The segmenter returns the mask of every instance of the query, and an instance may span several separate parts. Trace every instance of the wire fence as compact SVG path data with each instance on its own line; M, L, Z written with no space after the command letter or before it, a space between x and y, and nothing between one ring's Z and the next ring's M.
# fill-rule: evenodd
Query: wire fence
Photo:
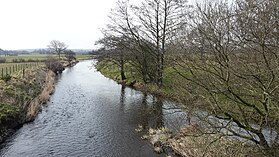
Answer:
M23 73L24 76L25 69L26 69L38 66L41 64L37 62L33 62L35 63L29 63L13 64L1 66L1 63L0 66L0 76L3 77L9 75L11 75L16 72L20 71L24 72Z

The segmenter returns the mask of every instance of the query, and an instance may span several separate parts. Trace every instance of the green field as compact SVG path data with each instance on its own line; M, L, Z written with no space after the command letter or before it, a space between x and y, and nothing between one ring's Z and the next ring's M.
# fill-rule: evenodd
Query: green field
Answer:
M27 55L9 56L0 56L0 58L4 59L7 61L4 63L0 63L0 77L6 76L8 74L10 75L14 73L15 72L20 71L20 70L32 67L35 67L39 65L43 65L44 63L43 61L47 60L48 56L49 58L51 56L49 54L29 54ZM90 58L90 55L77 54L76 56L77 60L85 60ZM58 58L58 56L53 54L51 55L53 58L53 56ZM62 61L63 59L63 54L62 56Z
M23 59L26 61L31 60L36 60L41 61L46 59L48 55L46 54L32 54L30 55L26 55L10 56L1 56L1 58L5 58L6 60L6 62L13 62L13 60L18 59L16 60Z
M43 63L41 62L25 62L23 63L1 63L0 66L0 78L4 76L13 74L14 73L22 70L28 68L37 67L43 65Z
M28 54L26 55L10 56L0 56L0 58L2 58L6 59L6 62L11 63L15 61L13 60L19 60L17 61L24 60L25 62L36 61L43 61L47 59L50 55L48 54ZM84 60L90 58L90 55L78 54L77 53L76 58L79 60ZM54 56L58 57L59 56L53 54L50 56Z

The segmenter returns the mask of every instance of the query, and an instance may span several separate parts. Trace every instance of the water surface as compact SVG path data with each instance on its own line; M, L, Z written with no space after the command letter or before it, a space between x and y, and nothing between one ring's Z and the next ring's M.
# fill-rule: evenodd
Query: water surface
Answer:
M167 111L162 108L163 101L158 100L154 97L129 88L122 87L113 81L106 78L96 71L92 65L91 61L84 61L71 68L64 71L58 80L55 91L50 100L35 120L34 122L25 125L19 130L5 143L1 147L0 156L7 157L43 157L48 156L63 157L67 156L72 157L85 156L104 157L149 157L164 156L156 154L150 146L148 142L141 139L141 134L135 131L138 125L142 125L147 128L150 127L162 127L171 120L168 115Z

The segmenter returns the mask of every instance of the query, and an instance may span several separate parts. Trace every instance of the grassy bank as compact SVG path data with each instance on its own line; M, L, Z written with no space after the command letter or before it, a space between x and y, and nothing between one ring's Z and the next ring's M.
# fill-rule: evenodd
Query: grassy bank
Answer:
M163 96L169 99L174 100L179 102L183 102L187 101L191 97L187 91L186 92L184 87L183 86L185 82L181 76L177 74L177 72L171 67L166 67L164 70L163 86L160 88L155 84L154 83L150 83L144 84L142 79L141 78L137 73L131 71L135 71L135 69L133 69L131 65L127 64L125 64L125 75L127 79L123 82L121 79L120 71L117 65L116 66L113 62L109 62L105 61L107 62L98 62L96 66L97 70L101 72L104 76L114 80L118 82L119 83L134 87L134 88L160 96Z
M53 92L54 80L55 76L53 72L49 71L45 68L39 66L35 68L36 67L30 68L25 70L25 74L23 76L21 71L13 73L9 79L4 81L5 80L0 80L0 101L1 99L0 108L0 144L19 127L26 122L32 121L36 116L40 110L41 104L46 102L49 98L49 94Z
M192 129L194 125L190 125L180 129L178 132L166 135L159 130L163 128L155 128L146 136L142 139L148 138L153 146L155 147L155 151L161 152L164 146L165 147L171 148L174 152L180 156L244 156L264 156L255 145L252 145L246 140L241 141L218 132L213 132L204 128L198 123L196 128ZM164 72L163 86L160 88L154 84L150 83L144 84L140 77L130 72L132 71L130 64L125 64L125 74L128 79L122 82L118 66L110 62L98 62L96 66L99 71L105 76L123 84L130 85L139 90L143 91L176 101L186 105L182 107L193 111L201 109L210 113L210 105L207 104L199 97L190 93L185 86L196 89L195 85L188 82L178 74L172 66L165 67ZM229 110L236 111L230 104L225 104ZM154 138L157 140L154 143Z
M22 63L1 63L0 66L0 78L2 78L7 75L10 75L17 72L22 71L23 71L23 69L33 68L34 67L42 66L45 64L42 62L26 62Z

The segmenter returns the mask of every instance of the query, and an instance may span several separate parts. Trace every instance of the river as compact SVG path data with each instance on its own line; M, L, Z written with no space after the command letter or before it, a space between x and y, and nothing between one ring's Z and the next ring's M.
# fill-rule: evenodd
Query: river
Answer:
M55 92L34 122L26 124L19 130L1 146L0 156L7 157L43 157L48 156L63 157L67 156L72 157L85 156L100 157L150 157L165 156L156 154L148 142L141 139L142 134L135 131L138 125L142 125L146 128L153 127L160 127L171 124L173 119L170 117L168 111L163 109L163 101L154 97L132 89L123 87L112 80L106 78L95 69L92 65L92 61L84 61L71 68L65 70L57 80Z

